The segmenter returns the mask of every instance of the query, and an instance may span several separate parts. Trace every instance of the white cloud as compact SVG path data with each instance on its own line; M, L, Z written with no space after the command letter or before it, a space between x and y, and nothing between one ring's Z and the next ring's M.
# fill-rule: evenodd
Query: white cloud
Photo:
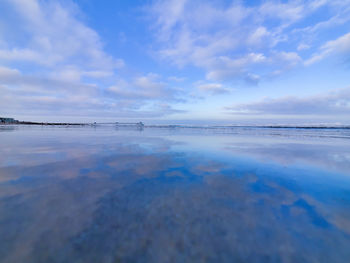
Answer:
M298 53L294 52L288 52L280 51L282 52L275 53L275 55L274 57L276 60L284 63L284 68L293 67L302 62L302 60Z
M221 56L214 59L207 65L208 71L206 77L210 80L223 80L232 78L237 77L242 75L246 77L250 74L246 72L248 71L248 67L252 65L260 64L266 61L267 58L262 54L258 53L251 53L243 57L235 59L230 58L225 56Z
M154 22L151 26L157 42L146 43L145 49L150 46L156 50L156 58L186 70L186 75L177 70L170 73L181 76L161 76L139 72L139 68L128 68L122 60L107 53L102 39L98 33L83 22L85 18L74 1L6 0L0 2L0 7L6 18L0 17L0 82L2 95L17 97L23 104L38 109L43 106L48 110L51 102L53 111L59 104L73 110L85 108L84 102L97 112L116 110L128 114L145 111L152 115L157 110L163 110L160 106L183 101L183 97L199 91L204 96L229 92L232 83L243 82L255 85L268 78L281 74L298 66L312 64L329 56L342 55L348 58L350 42L349 33L339 37L335 35L345 30L334 30L335 40L325 40L324 36L316 38L326 28L330 29L341 25L345 27L350 20L350 0L277 1L273 0L261 1L247 5L245 1L208 1L187 0L151 1L150 12L150 20ZM317 12L326 7L328 11L321 16ZM195 85L187 85L183 76ZM128 35L128 43L132 43L132 35ZM192 78L205 79L202 83ZM118 31L116 35L123 38L123 34ZM24 106L15 103L19 108L24 110ZM164 110L165 114L176 110ZM141 66L148 65L146 60ZM165 73L170 68L166 65Z
M210 80L225 80L235 78L241 78L250 84L257 84L262 76L258 74L253 73L255 68L261 67L265 68L269 67L273 69L278 69L278 72L282 73L282 72L298 65L302 60L297 53L293 52L274 52L276 53L271 53L270 57L266 57L263 53L250 53L245 56L240 58L232 59L230 57L222 56L216 58L211 61L206 66L208 71L206 77ZM277 71L273 71L269 73L271 74Z
M90 84L81 84L75 77L57 78L58 79L35 76L23 75L19 70L4 67L0 67L0 92L1 96L0 111L4 114L26 116L24 115L57 116L61 117L74 115L77 118L81 116L98 117L148 118L157 117L181 112L166 104L165 101L175 100L175 95L172 90L162 93L158 90L165 84L154 81L155 76L151 74L137 79L133 82L139 86L132 91L129 86L126 90L121 84L130 85L125 81L120 81L120 86L111 87L109 92L114 95L106 94L101 94L97 86Z
M183 77L171 76L169 77L168 78L169 81L179 82L183 82L186 78Z
M350 0L338 1L323 0L301 1L276 1L270 0L254 5L245 5L243 1L219 2L186 0L188 1L157 1L150 9L151 20L157 21L154 26L156 36L159 42L159 46L156 51L159 55L159 59L168 61L182 68L189 65L204 69L208 80L220 81L225 80L245 80L252 76L258 76L257 80L290 70L299 65L312 63L324 57L332 47L325 44L321 53L309 60L303 57L309 55L313 48L317 48L319 41L316 36L316 32L323 28L344 25L350 20ZM260 54L266 59L258 61L249 58L249 54ZM318 13L322 8L328 8L328 13L320 18ZM309 25L301 29L300 25ZM302 57L298 52L303 50ZM316 15L312 22L310 18ZM284 47L288 43L288 50Z
M0 61L33 61L40 62L40 64L47 64L48 62L49 61L44 59L46 58L36 51L30 49L24 48L21 49L15 48L11 49L3 50L5 49L0 49Z
M302 43L298 45L297 50L299 51L306 50L310 48L310 45L303 43Z
M187 0L171 0L169 1L160 1L156 2L154 6L152 8L152 12L157 12L155 13L159 14L157 20L157 24L160 28L161 33L160 37L165 40L169 39L170 35L169 32L178 22L181 18Z
M0 66L0 82L1 80L3 81L9 79L11 79L18 76L19 75L20 75L19 71L17 69L13 69L5 67Z
M29 114L59 116L65 115L84 116L98 115L103 116L149 117L154 116L161 116L178 112L170 107L159 106L158 104L178 100L177 91L164 82L160 81L160 77L153 74L138 77L128 76L122 81L122 77L115 74L126 65L122 59L114 57L105 52L103 42L97 32L83 23L81 19L82 15L77 5L72 1L5 0L0 3L1 11L10 15L4 19L0 18L0 64L5 66L0 67L1 102L0 109L3 113Z
M341 114L350 115L350 88L335 90L326 94L324 94L302 98L298 97L286 97L275 99L269 99L267 98L261 101L251 103L229 106L226 109L235 114L262 114L285 115L303 115L307 114L312 115L328 115Z
M332 52L345 53L350 52L350 32L342 36L335 40L330 41L323 45L321 49L326 50L323 52L328 53Z
M222 9L215 8L210 4L203 2L199 4L189 1L179 1L181 5L175 1L160 1L152 9L152 14L156 17L158 29L157 34L161 42L166 45L158 53L165 59L169 59L174 63L181 66L191 63L200 67L213 57L221 52L229 50L236 46L238 41L236 33L238 32L232 27L238 24L245 16L246 10L239 5L233 5L228 8ZM218 30L215 25L222 25Z
M155 74L149 73L148 75L142 76L137 77L130 81L126 81L120 78L115 85L108 87L107 91L113 94L116 99L121 99L153 101L159 101L163 100L170 101L175 101L180 100L177 96L179 92L175 89L170 87L168 83L162 81L159 76Z
M305 5L301 4L300 1L292 1L284 3L282 3L274 1L266 1L259 7L258 12L263 16L267 17L278 18L283 21L287 21L288 24L295 22L302 18L305 14Z
M310 3L308 7L312 11L316 10L324 6L327 6L328 10L332 15L316 23L302 28L298 28L293 30L294 33L298 33L303 32L307 36L313 35L319 31L330 28L338 26L344 24L350 20L350 0L333 1L329 0L317 0Z
M151 15L157 22L155 26L158 39L161 47L158 51L161 60L167 60L180 67L191 65L204 69L208 80L229 80L236 79L247 80L251 76L255 76L255 82L263 77L270 75L280 69L282 61L285 64L280 72L290 69L299 64L302 60L298 54L297 47L292 51L279 50L275 45L288 39L287 27L299 21L316 9L324 4L312 1L312 8L299 1L283 3L276 3L276 1L265 1L263 4L251 7L246 6L240 1L234 1L228 4L216 5L208 1L188 1L158 1L151 7Z
M219 83L208 83L204 84L201 84L196 87L201 91L208 92L214 95L229 93L230 91L221 84Z
M16 15L16 19L15 23L9 21L8 27L18 35L19 40L23 34L27 39L24 41L19 41L0 47L0 62L27 61L35 63L42 66L55 67L69 63L81 68L111 70L123 66L123 61L119 59L115 59L107 54L103 50L103 45L97 33L75 18L76 6L70 4L63 6L58 2L49 1L45 2L39 2L36 0L6 0L8 11L13 11ZM6 35L0 36L3 37L2 42L7 43Z
M252 46L260 46L264 38L266 38L270 37L271 33L264 27L263 26L259 26L249 37L248 35L247 43Z
M7 88L17 94L14 99L18 99L18 96L32 96L30 95L59 97L64 98L73 96L96 97L98 90L97 86L93 84L86 84L80 82L74 71L64 73L55 77L51 76L43 76L37 75L35 76L21 73L18 69L0 67L0 85Z
M337 54L348 57L350 56L350 33L348 33L334 40L329 41L322 46L321 45L320 52L315 54L309 59L305 61L305 65L310 65L325 58L325 57L329 56L333 54Z
M113 72L111 71L104 71L97 70L93 71L86 71L82 72L82 75L86 77L95 78L103 78L108 77L113 75Z

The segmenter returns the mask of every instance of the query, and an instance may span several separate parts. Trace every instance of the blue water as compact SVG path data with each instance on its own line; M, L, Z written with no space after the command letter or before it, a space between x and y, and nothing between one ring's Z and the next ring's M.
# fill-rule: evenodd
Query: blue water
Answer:
M350 262L350 129L267 129L245 127L212 129L192 128L117 128L112 126L82 127L14 126L0 126L0 262Z

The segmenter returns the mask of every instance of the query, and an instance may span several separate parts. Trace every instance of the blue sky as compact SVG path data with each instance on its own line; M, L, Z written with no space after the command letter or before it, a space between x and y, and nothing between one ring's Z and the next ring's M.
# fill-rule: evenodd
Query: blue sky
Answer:
M83 0L42 1L38 0L0 0L0 115L15 117L22 120L53 121L104 121L141 120L147 123L201 123L205 124L276 123L335 123L350 124L350 0L270 1L210 1L200 0L138 1L105 1Z

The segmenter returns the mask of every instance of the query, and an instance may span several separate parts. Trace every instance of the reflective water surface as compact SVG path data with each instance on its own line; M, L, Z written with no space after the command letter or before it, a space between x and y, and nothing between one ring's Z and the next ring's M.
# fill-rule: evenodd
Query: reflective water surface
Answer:
M0 126L0 262L350 262L350 130L278 129L241 128L227 129L216 129L146 128L142 130L99 126L93 127Z

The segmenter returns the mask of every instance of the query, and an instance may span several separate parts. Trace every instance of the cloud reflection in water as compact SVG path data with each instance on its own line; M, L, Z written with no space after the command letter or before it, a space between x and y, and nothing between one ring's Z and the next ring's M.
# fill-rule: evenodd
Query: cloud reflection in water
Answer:
M310 147L300 139L295 149L287 143L281 145L268 136L269 148L257 137L251 136L250 143L242 143L245 139L235 136L221 137L217 135L196 135L198 141L202 141L206 150L202 152L197 150L196 142L189 143L185 134L170 135L163 131L158 134L115 131L79 129L73 130L42 129L28 132L24 127L9 133L0 139L4 146L0 151L9 153L0 167L0 256L4 262L158 262L192 262L196 261L225 262L345 262L350 259L349 247L350 243L350 185L345 172L341 175L332 171L335 166L339 172L347 166L348 162L322 162L318 151L327 149L322 141ZM333 143L328 149L333 154L344 155L348 154L344 147ZM293 156L314 166L294 167ZM39 159L30 154L30 149L41 152L46 158ZM237 157L240 150L240 158L250 157L242 163ZM55 148L61 157L54 161ZM216 141L215 151L209 144ZM232 154L223 159L218 152L223 155ZM318 168L323 174L315 174ZM26 154L20 153L21 147Z

